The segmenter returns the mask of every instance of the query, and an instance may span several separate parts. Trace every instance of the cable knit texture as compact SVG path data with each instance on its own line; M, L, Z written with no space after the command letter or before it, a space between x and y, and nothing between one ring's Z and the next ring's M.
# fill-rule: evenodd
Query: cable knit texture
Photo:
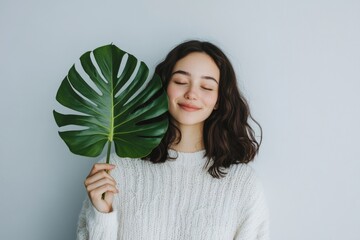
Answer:
M229 169L222 168L229 173L222 179L213 178L207 171L205 167L206 160L204 156L205 150L193 153L185 153L169 150L170 156L179 156L174 160L169 160L164 163L157 164L139 159L120 158L114 154L111 155L111 163L116 164L116 168L111 173L117 182L119 192L114 198L112 213L101 213L96 210L87 197L83 204L78 223L77 240L118 240L215 240L269 240L269 213L262 185L251 166L244 164L231 165Z

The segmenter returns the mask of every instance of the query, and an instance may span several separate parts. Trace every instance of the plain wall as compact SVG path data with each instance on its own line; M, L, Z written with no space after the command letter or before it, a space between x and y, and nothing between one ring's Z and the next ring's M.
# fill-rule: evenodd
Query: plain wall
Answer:
M333 240L337 239L356 240L360 235L360 173L360 150L358 138L360 131L360 2L356 0L320 0L288 1L284 0L224 1L165 0L147 1L71 1L67 0L57 1L35 0L31 1L1 0L0 5L0 116L0 239L54 240L74 239L77 221L82 202L86 194L83 183L93 163L99 160L72 155L57 133L58 129L51 113L58 105L55 99L56 92L71 66L85 52L106 44L113 43L144 61L152 69L173 46L187 39L209 40L221 47L231 60L239 77L239 86L249 101L253 115L263 126L264 136L260 152L253 165L264 184L271 215L271 235L273 240Z

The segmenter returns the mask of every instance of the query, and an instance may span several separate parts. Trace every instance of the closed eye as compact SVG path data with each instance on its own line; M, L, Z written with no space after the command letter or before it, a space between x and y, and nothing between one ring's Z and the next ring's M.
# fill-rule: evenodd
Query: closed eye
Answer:
M186 82L182 82L174 81L175 84L183 85L187 83Z
M204 89L208 91L213 91L213 89L204 87L201 87Z

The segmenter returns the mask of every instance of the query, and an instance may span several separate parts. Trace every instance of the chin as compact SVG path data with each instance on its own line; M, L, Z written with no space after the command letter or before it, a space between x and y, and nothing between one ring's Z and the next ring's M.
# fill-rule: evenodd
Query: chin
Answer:
M170 110L170 113L172 117L172 119L175 123L177 125L184 125L188 126L193 125L203 125L205 121L211 114L211 112L208 114L200 114L203 116L198 116L200 115L193 112L188 113L184 113L175 111L174 112Z
M199 126L204 124L204 119L197 119L199 120L192 118L173 118L173 119L176 124L176 125L191 126L199 125Z

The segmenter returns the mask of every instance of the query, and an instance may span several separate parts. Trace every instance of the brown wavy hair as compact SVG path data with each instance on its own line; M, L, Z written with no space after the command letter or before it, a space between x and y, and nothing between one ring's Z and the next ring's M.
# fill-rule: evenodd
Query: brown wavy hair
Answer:
M170 51L163 61L157 65L155 71L162 79L164 89L166 90L174 67L177 61L191 53L196 52L202 52L208 54L214 61L220 70L219 93L217 107L205 121L203 131L203 138L205 149L205 156L208 160L205 166L208 167L211 158L214 164L208 169L209 174L215 178L225 177L227 173L219 168L229 168L231 164L248 163L253 160L259 150L262 139L262 129L259 123L251 116L249 107L247 101L239 90L237 84L236 76L232 65L227 57L218 47L211 43L196 40L192 40L180 44ZM169 159L173 159L168 154L168 150L173 143L179 143L181 139L181 131L171 122L171 116L168 111L169 125L167 132L159 145L146 157L142 160L149 160L154 163L162 163ZM260 142L256 140L254 131L248 122L249 119L253 120L259 126L260 132Z

